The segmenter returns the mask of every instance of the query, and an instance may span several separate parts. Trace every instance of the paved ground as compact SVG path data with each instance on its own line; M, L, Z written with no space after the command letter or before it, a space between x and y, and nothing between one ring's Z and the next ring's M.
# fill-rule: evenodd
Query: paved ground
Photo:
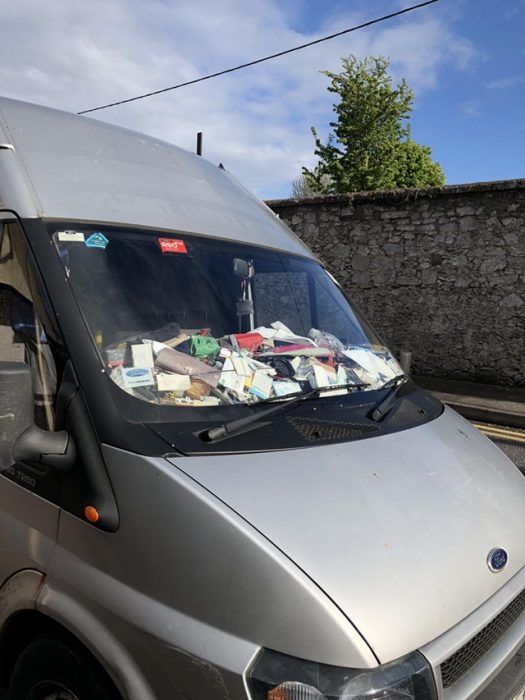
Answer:
M455 380L449 380L432 377L415 377L416 382L468 419L499 446L520 469L525 475L525 387L509 387Z
M452 407L470 420L486 423L525 429L525 387L515 387L497 386L457 380L448 380L432 377L414 377L417 384L431 392L438 398Z
M507 426L484 423L480 423L473 421L473 425L495 442L523 472L525 475L525 431Z

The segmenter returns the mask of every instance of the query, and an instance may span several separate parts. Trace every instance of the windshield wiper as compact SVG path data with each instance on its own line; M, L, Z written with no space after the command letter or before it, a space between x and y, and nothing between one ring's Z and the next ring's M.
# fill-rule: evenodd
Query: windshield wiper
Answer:
M408 375L402 374L403 375L398 375L384 384L382 389L389 388L391 389L382 400L376 404L369 414L370 420L378 421L388 413L397 397L399 390L409 379Z
M298 403L312 398L321 396L332 391L347 389L348 391L361 389L369 385L366 384L359 384L355 385L334 385L316 388L308 392L292 395L293 398L286 399L283 396L277 404L275 399L269 399L264 401L260 401L253 406L258 406L263 403L270 403L274 404L269 408L243 418L230 421L214 428L209 429L202 432L198 435L200 439L206 442L213 442L224 439L239 433L244 432L247 427L260 427L255 425L259 420L279 413L287 410L291 407Z

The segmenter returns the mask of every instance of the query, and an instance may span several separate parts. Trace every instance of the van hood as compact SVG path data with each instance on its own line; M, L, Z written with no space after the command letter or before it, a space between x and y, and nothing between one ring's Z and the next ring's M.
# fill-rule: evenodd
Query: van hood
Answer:
M432 641L481 605L525 565L525 479L509 459L486 438L449 408L439 418L423 426L380 437L328 446L273 453L174 458L170 461L223 501L278 547L323 590L363 635L381 663L389 662ZM488 553L499 546L509 554L505 570L494 574L487 566Z

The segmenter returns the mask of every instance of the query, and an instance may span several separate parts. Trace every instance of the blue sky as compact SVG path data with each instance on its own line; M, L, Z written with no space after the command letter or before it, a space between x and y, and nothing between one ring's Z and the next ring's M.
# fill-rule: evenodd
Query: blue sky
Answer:
M138 130L194 150L196 131L204 131L204 155L213 162L222 162L261 197L288 197L292 180L305 165L315 165L310 125L326 136L333 99L321 70L339 71L341 56L388 55L394 79L406 78L415 93L412 127L413 138L433 149L433 157L443 165L448 184L525 177L525 0L441 0L407 15L242 71L131 104L95 113L93 117ZM414 0L191 0L54 0L53 4L34 0L18 0L3 7L0 82L2 95L76 111L171 85L276 52L414 4Z
M525 3L521 0L508 0L495 3L482 0L476 2L459 2L454 22L458 32L468 41L476 53L467 70L443 70L434 89L416 96L415 109L412 117L414 138L432 146L434 157L443 164L449 183L525 177Z

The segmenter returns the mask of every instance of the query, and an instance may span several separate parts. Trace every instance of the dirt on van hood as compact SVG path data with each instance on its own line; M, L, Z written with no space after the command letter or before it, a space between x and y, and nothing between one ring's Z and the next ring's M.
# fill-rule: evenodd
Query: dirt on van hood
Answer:
M284 552L326 593L358 629L383 664L432 641L481 605L525 565L525 479L502 452L457 414L447 408L442 416L422 426L384 436L335 445L261 454L228 455L172 459L177 466L221 499ZM486 564L490 550L500 547L509 554L506 569L494 574Z

